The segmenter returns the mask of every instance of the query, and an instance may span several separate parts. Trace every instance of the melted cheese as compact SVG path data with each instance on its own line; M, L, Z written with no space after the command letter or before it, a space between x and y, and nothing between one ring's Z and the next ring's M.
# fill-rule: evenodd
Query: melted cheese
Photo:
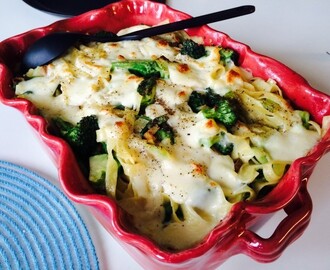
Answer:
M265 140L264 145L265 149L269 152L273 159L283 161L292 161L301 157L305 156L316 143L319 139L319 134L310 130L306 129L300 125L296 125L287 132L285 133L279 133L277 132ZM308 140L305 139L308 138Z
M320 138L320 134L314 130L305 129L290 107L280 95L280 91L273 81L265 81L259 78L253 78L251 74L231 63L227 67L220 62L219 48L215 46L206 47L207 55L198 59L194 59L180 53L180 47L172 46L170 41L175 42L188 36L183 32L152 38L146 38L140 41L128 41L90 44L71 49L68 54L41 69L30 70L31 79L19 83L16 87L16 94L32 101L41 111L46 118L59 117L76 124L81 118L92 114L97 116L100 128L97 132L97 141L107 143L108 153L116 152L116 156L122 166L129 183L126 191L120 191L120 199L117 184L117 172L112 172L117 167L114 158L108 158L108 194L118 200L118 204L133 217L133 224L139 231L157 241L160 245L174 249L184 249L201 241L229 212L233 203L242 199L246 193L251 194L256 193L246 184L254 180L263 169L265 174L274 161L285 161L288 165L295 159L305 155ZM135 60L167 59L169 77L157 79L155 102L145 108L145 116L151 119L166 115L168 125L175 131L175 144L163 143L153 145L138 133L141 128L136 119L139 112L142 98L137 89L143 78L135 75L124 69L111 69L112 62L121 61L126 59ZM214 92L222 96L231 91L239 95L247 114L255 121L265 124L268 128L240 123L231 131L212 119L206 119L202 112L194 113L187 103L192 92L197 91L205 92L207 88L212 88ZM221 134L225 134L228 142L234 143L231 155L221 155L206 144ZM284 106L280 114L269 112L271 108L263 106L262 96ZM165 210L163 205L169 199L173 214L170 221L164 225ZM267 165L257 160L254 146L261 148L269 155L259 160L266 160ZM119 105L124 106L126 110L117 112L115 108ZM273 115L263 121L260 120L265 113ZM241 168L237 167L237 160L244 164ZM260 106L260 112L252 108ZM281 125L285 122L285 129L281 130ZM279 181L280 175L274 180ZM276 123L271 122L276 117Z

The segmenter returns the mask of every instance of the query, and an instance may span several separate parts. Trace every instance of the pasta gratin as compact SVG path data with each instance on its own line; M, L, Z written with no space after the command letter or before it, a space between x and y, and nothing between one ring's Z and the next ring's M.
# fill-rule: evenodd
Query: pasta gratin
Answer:
M307 154L322 136L322 127L308 118L310 113L292 108L274 81L257 78L239 66L236 61L237 55L233 50L216 46L202 46L199 40L182 31L136 41L78 44L71 48L66 54L47 65L31 69L21 78L15 81L16 95L30 100L53 126L55 133L68 140L95 189L112 197L130 216L134 227L142 234L147 236L164 248L179 250L190 247L201 241L228 213L234 203L244 200L253 200L262 196L279 181L294 160ZM87 146L84 142L69 141L77 134L87 140L96 141ZM134 27L123 31L131 31Z

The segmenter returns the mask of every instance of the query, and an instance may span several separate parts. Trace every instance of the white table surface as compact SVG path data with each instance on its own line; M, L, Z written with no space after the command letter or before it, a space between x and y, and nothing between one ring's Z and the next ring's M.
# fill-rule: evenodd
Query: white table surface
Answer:
M330 0L283 0L271 1L263 0L237 1L223 0L167 0L170 6L195 16L235 6L246 4L252 4L256 6L256 12L252 15L212 24L211 26L228 34L233 38L249 45L255 51L272 57L284 63L307 79L313 87L330 94ZM280 258L274 262L267 264L262 264L242 255L238 255L227 260L219 269L226 270L244 269L249 270L290 270L294 269L305 270L330 270L330 183L329 174L330 154L321 159L312 176L309 183L309 190L313 199L314 207L311 223L301 238L288 247ZM0 104L0 159L16 163L34 171L53 182L57 183L57 170L35 133L18 111ZM0 0L0 40L10 37L36 27L43 26L60 19L58 16L47 14L29 7L21 0ZM77 206L89 229L95 244L100 263L100 268L106 270L113 270L126 269L137 270L142 269L112 238L82 206ZM280 220L284 217L284 213L278 213L257 232L265 237L270 235Z

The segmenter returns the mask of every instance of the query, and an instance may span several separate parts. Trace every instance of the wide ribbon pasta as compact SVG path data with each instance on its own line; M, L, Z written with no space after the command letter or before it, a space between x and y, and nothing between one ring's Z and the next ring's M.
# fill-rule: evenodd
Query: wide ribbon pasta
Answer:
M15 86L16 95L31 100L46 119L60 118L75 126L82 119L91 115L96 116L98 123L96 134L98 146L88 159L79 162L89 173L91 183L97 190L113 198L128 215L135 229L154 240L163 247L173 250L180 250L198 244L220 221L225 219L233 204L245 200L251 201L265 195L264 191L275 186L279 182L294 159L306 155L322 136L322 128L310 119L308 113L294 109L282 95L282 91L273 80L257 78L236 64L234 51L221 47L198 44L199 40L181 32L133 41L81 44L72 48L62 57L45 66L30 70ZM185 40L194 40L188 44L201 50L201 55L197 59L181 51Z

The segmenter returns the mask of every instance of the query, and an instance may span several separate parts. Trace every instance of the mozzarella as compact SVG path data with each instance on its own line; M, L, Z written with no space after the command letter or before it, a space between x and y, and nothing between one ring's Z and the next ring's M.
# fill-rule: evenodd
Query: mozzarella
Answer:
M317 142L320 138L319 134L315 132L306 129L300 125L296 125L287 132L283 133L277 132L268 138L264 140L264 145L265 149L269 152L273 159L283 161L292 161L301 157L305 156L310 150Z
M59 117L76 124L82 117L93 114L97 116L100 128L97 132L97 141L107 143L109 155L114 151L128 180L128 192L122 191L118 204L133 217L134 226L140 231L166 247L177 249L187 248L198 242L222 220L226 218L233 202L241 200L244 193L255 193L243 177L248 173L253 179L263 170L272 168L271 163L281 161L288 165L294 160L307 154L320 138L319 132L304 128L300 120L281 96L281 92L274 82L253 78L251 74L232 63L226 67L221 63L219 49L215 46L206 46L206 56L196 59L180 54L180 48L170 45L183 37L188 38L184 32L152 38L146 38L139 41L129 41L102 43L93 43L70 49L68 54L43 68L29 71L31 78L16 85L16 95L29 99L41 112L48 119ZM144 117L151 119L166 115L168 124L175 132L175 144L162 142L158 145L150 145L154 140L147 141L140 134L147 120L143 119L136 120L139 113L142 97L136 89L144 79L123 69L111 69L112 62L128 60L156 60L161 59L167 63L169 78L157 78L156 94L154 102L145 108ZM206 92L209 87L221 97L231 91L238 95L247 112L245 116L254 116L250 124L239 123L231 131L213 119L206 119L202 112L193 113L188 104L189 97L193 91ZM205 141L216 141L220 134L226 134L226 143L233 143L232 155L222 155L205 145ZM283 105L281 113L269 112L272 107L265 107L262 98L266 92L268 100ZM264 158L269 164L261 164L256 161L254 147L260 147L270 155ZM169 224L164 224L164 203L166 199L170 201L173 215ZM116 183L111 182L110 195L116 199ZM266 112L270 114L269 119L258 122ZM237 161L244 163L244 174L237 165ZM107 167L113 170L115 162L112 158ZM280 129L282 120L287 122L285 131ZM260 110L256 113L252 108L258 105ZM117 110L118 105L124 106L126 110ZM282 176L276 176L274 181L279 181ZM178 209L182 212L183 218L177 213ZM255 125L266 123L267 127ZM60 93L55 93L60 85ZM273 123L274 115L277 122ZM179 235L181 240L177 241Z

